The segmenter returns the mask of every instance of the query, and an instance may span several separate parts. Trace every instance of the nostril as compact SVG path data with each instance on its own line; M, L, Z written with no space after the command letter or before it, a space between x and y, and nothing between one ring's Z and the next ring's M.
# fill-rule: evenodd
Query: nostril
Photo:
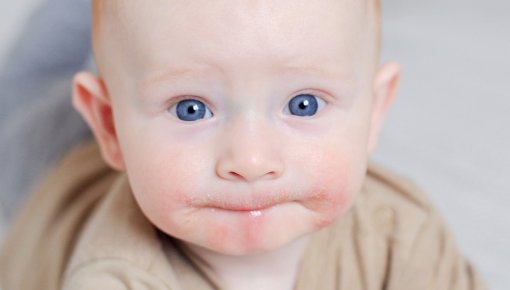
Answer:
M266 173L264 177L267 177L272 178L277 176L277 173L275 171L271 171L267 173Z
M272 179L278 176L277 172L275 171L271 171L267 172L264 174L257 174L252 172L252 174L244 173L246 174L241 174L237 172L233 171L229 171L227 176L230 176L230 179L235 180L252 181L260 179Z
M242 175L238 174L237 172L231 171L230 170L229 175L235 179L244 179Z
M259 158L240 158L245 156L235 158L228 156L229 157L218 160L215 169L217 176L226 180L246 182L253 182L260 179L264 179L266 180L279 178L284 171L283 163L278 161Z

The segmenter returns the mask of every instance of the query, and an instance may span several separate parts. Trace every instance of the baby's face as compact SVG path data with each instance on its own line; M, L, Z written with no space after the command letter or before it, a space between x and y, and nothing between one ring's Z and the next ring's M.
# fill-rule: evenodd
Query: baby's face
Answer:
M120 17L105 27L102 73L111 97L116 134L121 150L122 162L117 165L126 169L135 197L146 216L161 230L179 239L220 253L239 255L273 250L328 225L348 209L360 188L366 171L367 156L373 142L373 78L376 63L375 38L369 12L357 1L225 1L214 1L126 1L119 10Z

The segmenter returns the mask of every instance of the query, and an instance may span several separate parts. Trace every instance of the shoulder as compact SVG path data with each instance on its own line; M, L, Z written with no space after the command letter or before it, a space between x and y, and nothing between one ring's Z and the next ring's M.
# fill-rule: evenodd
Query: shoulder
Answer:
M484 283L467 259L462 255L448 226L425 194L410 180L389 171L375 164L371 164L367 172L367 177L364 185L355 211L360 225L377 236L384 236L388 256L386 274L386 282L391 289L485 289Z
M60 282L61 274L75 245L76 238L80 235L84 221L88 218L118 175L103 162L96 145L91 142L72 151L57 164L34 190L23 206L7 232L0 254L0 274L4 288L15 289L55 289ZM31 279L25 279L26 273L32 273Z
M377 164L371 163L368 168L366 178L356 204L355 211L362 215L371 214L370 220L374 222L379 229L381 225L389 231L416 235L419 228L425 224L435 220L437 212L425 193L413 182L409 179L392 172Z
M379 249L385 249L386 256L391 258L391 262L400 266L412 261L418 245L426 240L430 241L440 239L437 232L432 233L430 228L440 228L445 232L445 228L438 214L424 192L423 192L410 180L394 173L376 164L369 164L365 181L354 205L352 211L355 229L366 237L370 237L371 243L377 243ZM430 245L429 250L437 250L435 243Z
M61 289L68 290L108 289L111 290L157 290L170 289L164 282L142 268L127 261L122 259L104 258L81 265L68 274Z
M366 180L362 191L371 198L382 199L381 202L385 201L390 205L396 206L400 205L413 207L417 210L425 212L429 212L433 210L432 204L425 193L411 180L374 163L370 163L368 167Z
M147 220L139 208L133 196L126 176L119 176L89 217L84 223L83 228L76 242L66 270L65 277L72 277L79 272L81 276L103 271L107 275L119 276L124 268L128 274L133 269L142 269L150 273L155 265L164 264L161 246L155 227ZM96 269L104 269L100 271Z
M420 245L426 243L429 253L440 251L442 242L447 238L453 241L451 232L441 216L427 196L416 184L409 179L394 173L376 164L370 164L367 172L367 176L354 211L358 219L362 221L360 225L375 233L384 234L388 240L389 245L394 250L394 254L400 254L402 259L411 259Z

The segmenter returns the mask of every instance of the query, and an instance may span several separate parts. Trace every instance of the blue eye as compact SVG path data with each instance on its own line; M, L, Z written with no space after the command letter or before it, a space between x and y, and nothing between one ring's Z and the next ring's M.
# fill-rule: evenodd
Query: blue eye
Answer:
M179 102L168 109L169 112L177 116L180 120L189 122L196 121L202 119L211 118L212 114L210 110L203 102L193 99L186 99Z
M289 101L288 106L285 111L293 115L300 116L312 116L316 114L324 105L324 101L316 96L309 94L301 94L296 96Z

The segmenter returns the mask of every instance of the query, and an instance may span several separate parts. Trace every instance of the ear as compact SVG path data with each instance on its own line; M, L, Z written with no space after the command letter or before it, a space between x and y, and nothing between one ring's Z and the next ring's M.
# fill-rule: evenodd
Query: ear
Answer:
M115 169L122 170L125 168L115 128L112 108L110 98L103 80L91 73L85 72L81 72L75 75L73 82L73 104L75 108L82 116L86 121L93 132L98 143L99 143L103 157L108 164Z
M378 141L378 138L381 127L387 112L393 100L394 100L399 83L400 77L400 65L395 62L389 62L380 67L376 73L373 86L373 99L371 119L371 124L368 148L369 153L373 152Z

